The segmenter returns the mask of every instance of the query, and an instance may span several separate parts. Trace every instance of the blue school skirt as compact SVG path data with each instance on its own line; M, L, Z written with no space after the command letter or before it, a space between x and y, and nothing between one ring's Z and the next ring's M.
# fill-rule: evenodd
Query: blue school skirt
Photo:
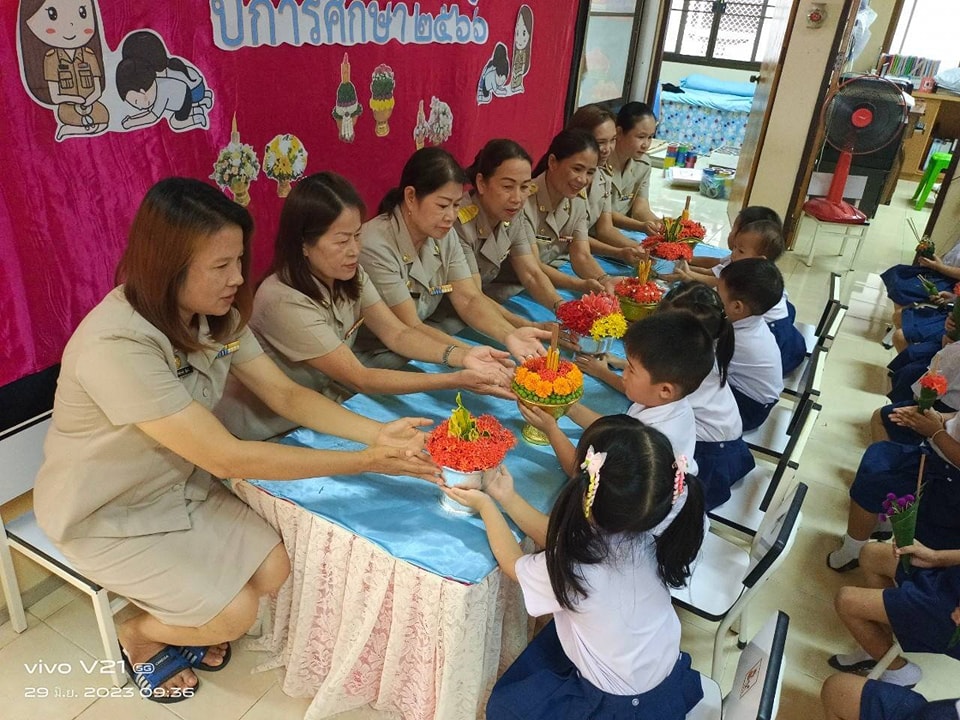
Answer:
M638 695L619 696L603 692L581 677L579 672L563 651L552 620L534 639L496 684L487 705L486 720L579 720L587 718L594 720L683 720L687 714L703 697L700 675L690 667L690 655L681 652L673 670L657 687Z
M719 442L696 442L694 457L698 467L698 476L703 488L706 509L711 510L729 500L731 496L731 486L751 471L757 464L746 443L741 437L734 440Z
M951 290L956 281L948 278L930 269L915 265L895 265L885 271L880 276L886 287L888 296L896 305L908 305L914 302L926 302L929 296L917 276L922 275L937 287L939 291Z
M777 404L776 400L766 403L762 403L746 396L734 386L730 385L731 390L733 394L738 407L742 422L743 430L745 432L755 429L761 425L769 415L773 407Z
M924 437L908 427L901 426L892 422L890 415L895 408L911 406L916 404L916 400L912 398L907 400L899 401L880 408L880 416L884 427L890 440L896 443L918 445L923 441ZM951 412L955 410L939 400L933 404L933 409L940 412Z
M916 713L927 705L926 699L918 693L912 690L901 686L875 680L868 680L863 687L860 702L860 720L913 720Z
M806 355L806 343L801 333L795 327L792 320L788 316L767 324L775 338L780 351L783 369L783 375L786 376L800 365Z
M960 547L960 469L945 461L930 449L928 444L907 445L886 441L871 444L864 454L849 492L851 499L862 508L870 512L879 513L887 493L893 493L899 497L916 493L917 478L921 456L926 455L923 492L918 513L916 536L922 543L933 549L955 549Z
M905 339L910 343L920 343L932 341L940 342L945 332L946 311L939 308L921 307L917 308L905 308L901 315L901 328Z
M897 580L900 586L884 589L883 601L892 630L903 649L908 652L927 652L947 655L960 660L960 644L948 649L948 645L957 627L949 616L960 603L960 565L945 568L925 569L914 568L908 573L898 566Z
M914 344L909 346L895 357L887 366L891 380L891 389L886 396L894 403L904 401L912 400L914 396L912 386L927 370L934 356L942 348L941 341Z

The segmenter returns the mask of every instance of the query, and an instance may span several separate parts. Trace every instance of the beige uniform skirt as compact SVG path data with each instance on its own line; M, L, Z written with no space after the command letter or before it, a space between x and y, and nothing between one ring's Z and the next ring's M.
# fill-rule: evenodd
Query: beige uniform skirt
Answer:
M124 538L77 538L60 543L60 549L82 574L109 590L126 598L165 624L186 627L198 627L210 621L232 601L276 545L281 542L277 533L256 513L216 481L204 501L189 501L187 506L192 525L188 530Z

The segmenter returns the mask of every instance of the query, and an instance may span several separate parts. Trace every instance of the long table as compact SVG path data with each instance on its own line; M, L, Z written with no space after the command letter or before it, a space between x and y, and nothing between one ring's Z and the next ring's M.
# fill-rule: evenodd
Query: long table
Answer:
M282 690L290 696L314 698L304 718L312 720L364 706L400 713L405 720L481 718L493 683L526 646L530 629L518 585L503 578L490 551L483 524L476 516L452 514L439 505L441 493L437 486L415 479L366 474L356 476L320 477L290 482L248 481L237 486L238 493L280 533L291 560L292 573L275 600L271 622L259 644L271 657L260 669L285 666ZM519 436L523 421L514 402L470 394L465 400L472 413L492 413L519 438L505 461L519 490L537 509L548 512L565 480L551 448L528 445ZM405 416L447 417L454 406L454 391L396 396L355 396L343 404L351 410L383 421ZM586 377L584 403L601 413L624 412L629 402L606 385ZM348 449L359 445L299 428L280 441L306 447ZM553 315L521 293L506 304L516 312L540 321ZM582 430L565 418L560 423L575 444ZM626 275L628 269L610 263L607 270Z

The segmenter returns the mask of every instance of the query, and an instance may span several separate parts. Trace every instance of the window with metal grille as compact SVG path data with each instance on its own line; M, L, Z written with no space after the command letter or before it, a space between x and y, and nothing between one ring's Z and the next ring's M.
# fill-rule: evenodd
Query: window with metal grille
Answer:
M765 22L770 16L770 2L762 0L671 0L664 49L664 60L746 69L759 68L759 57L765 46L769 28Z

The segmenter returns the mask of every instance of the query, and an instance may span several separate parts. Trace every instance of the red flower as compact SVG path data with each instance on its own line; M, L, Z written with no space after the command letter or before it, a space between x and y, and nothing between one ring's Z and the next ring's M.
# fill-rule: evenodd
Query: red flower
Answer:
M653 247L650 253L655 256L667 260L675 261L681 259L688 260L693 257L693 252L691 246L685 243L675 242L662 242Z
M617 295L628 299L638 303L647 304L659 302L662 298L664 292L662 288L652 281L641 283L639 278L629 277L621 280L616 284L614 290Z
M449 419L439 423L429 435L426 445L428 452L438 464L463 472L491 469L502 462L508 450L516 444L515 436L490 415L481 415L475 419L481 435L475 441L468 441L449 435L448 431Z
M920 386L934 391L939 396L944 395L948 389L948 380L941 374L928 372L919 379Z

